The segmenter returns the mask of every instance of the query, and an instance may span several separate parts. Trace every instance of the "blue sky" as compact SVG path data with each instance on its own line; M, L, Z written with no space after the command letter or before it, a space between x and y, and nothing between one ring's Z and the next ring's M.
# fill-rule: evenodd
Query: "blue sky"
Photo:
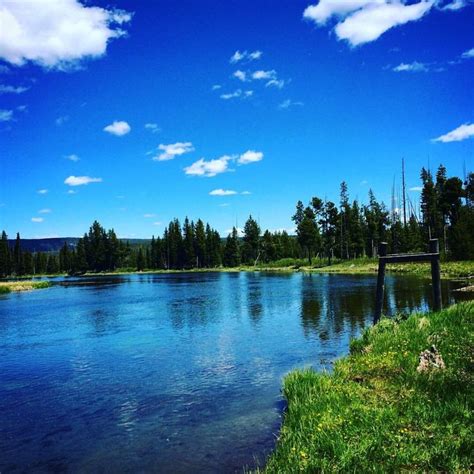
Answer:
M405 2L401 0L227 1L117 1L37 0L34 5L0 0L0 228L27 237L80 236L96 218L107 228L114 227L119 236L148 238L162 233L165 224L174 217L203 218L224 233L235 224L242 226L249 213L258 218L262 227L272 229L292 228L291 218L296 201L318 196L338 201L339 183L346 180L351 196L366 202L369 188L389 205L393 178L400 182L400 159L405 156L408 188L419 186L419 168L443 163L451 174L462 176L464 163L468 170L473 170L474 132L474 3L462 0ZM419 200L419 191L408 191L412 200Z

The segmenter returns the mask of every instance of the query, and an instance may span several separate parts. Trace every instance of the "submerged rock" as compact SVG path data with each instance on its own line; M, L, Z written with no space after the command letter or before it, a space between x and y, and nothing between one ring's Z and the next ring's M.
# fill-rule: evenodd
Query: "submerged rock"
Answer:
M422 352L419 357L419 364L417 368L417 372L421 373L430 371L434 369L441 370L445 369L445 364L440 353L433 344L430 349Z

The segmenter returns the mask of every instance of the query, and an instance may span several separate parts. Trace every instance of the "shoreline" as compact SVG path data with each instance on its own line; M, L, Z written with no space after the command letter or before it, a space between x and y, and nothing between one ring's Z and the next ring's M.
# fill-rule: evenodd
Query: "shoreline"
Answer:
M16 281L0 282L0 295L4 294L8 294L14 292L23 292L30 291L38 289L42 289L51 287L51 282L43 280L41 281L35 281L28 280L24 281Z
M405 320L383 319L376 325L366 329L358 339L352 340L349 355L338 359L331 374L310 369L292 371L284 379L283 392L288 405L275 447L262 471L270 473L289 472L295 470L307 472L335 471L368 472L381 465L389 471L436 471L457 472L469 469L472 465L473 440L470 434L474 398L469 388L474 379L471 369L470 351L474 350L474 302L464 302L449 307L439 312L413 313Z
M270 265L229 267L181 269L158 269L137 271L133 270L123 270L99 272L87 272L81 275L51 274L26 275L14 280L0 280L0 283L35 281L39 279L63 277L80 278L85 277L151 274L175 274L198 273L227 273L250 272L289 273L343 274L348 275L376 275L378 264L377 260L349 261L333 263L332 265L317 266L294 265L290 266L274 266ZM470 280L474 279L474 261L450 261L441 263L441 279L451 279ZM408 263L406 264L388 264L386 268L387 273L425 277L431 277L430 263Z

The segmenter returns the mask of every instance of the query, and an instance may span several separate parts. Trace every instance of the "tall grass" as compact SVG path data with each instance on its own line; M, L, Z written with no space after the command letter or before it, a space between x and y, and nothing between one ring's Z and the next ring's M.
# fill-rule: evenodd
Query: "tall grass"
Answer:
M332 374L318 373L311 370L296 371L289 374L284 381L284 394L288 401L288 408L275 451L268 460L265 472L332 472L467 471L473 466L474 458L473 403L474 397L474 302L465 302L437 313L414 315L399 323L393 320L384 319L376 326L365 331L362 337L351 344L351 355L338 361ZM419 354L434 343L445 361L446 369L424 373L417 373Z
M51 285L49 281L15 281L13 282L0 282L0 294L4 294L9 293L13 291L27 291L35 289L47 288Z

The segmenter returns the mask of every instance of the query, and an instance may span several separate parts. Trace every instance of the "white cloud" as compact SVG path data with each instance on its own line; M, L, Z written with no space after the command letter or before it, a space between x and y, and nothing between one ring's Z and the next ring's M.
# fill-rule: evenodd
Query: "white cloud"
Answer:
M234 195L238 194L237 191L231 190L225 190L221 188L217 189L215 189L209 192L209 195L214 196L227 196Z
M415 61L415 62L407 64L406 63L402 63L397 66L393 68L393 71L398 72L427 72L429 69L427 65L426 64Z
M30 88L21 86L15 87L16 86L6 85L0 84L0 94L9 94L7 93L16 94L20 94L25 92Z
M474 58L474 48L471 49L466 51L462 54L463 59L464 58Z
M454 0L454 1L448 4L441 8L442 10L446 10L455 11L459 10L467 6L467 2L464 0Z
M248 54L248 56L250 60L255 60L260 59L263 53L259 50L257 50Z
M228 100L240 97L245 98L251 97L253 94L253 90L248 90L242 91L241 89L237 89L237 90L231 93L227 93L223 94L220 95L220 98L224 100Z
M269 81L268 81L265 86L267 87L271 87L271 86L281 89L284 87L285 83L285 81L281 79L273 79Z
M331 16L342 17L356 10L374 2L373 0L347 0L343 1L337 0L319 0L318 4L308 6L303 13L303 17L313 21L320 25L324 25L327 21Z
M145 218L151 218L156 217L156 214L152 213L147 213L142 216Z
M474 123L466 123L453 130L446 134L439 137L432 140L436 142L441 142L445 143L464 140L474 136Z
M302 106L304 105L303 102L297 101L293 101L290 99L286 99L278 105L278 108L281 109L289 109L290 107L297 106Z
M401 0L320 0L318 4L307 7L302 17L315 22L317 26L323 26L330 18L335 17L337 23L334 30L338 39L347 41L353 46L359 45L376 40L384 33L392 28L409 22L418 20L428 13L437 0L422 0L416 3L406 4Z
M46 209L42 209L37 212L40 214L48 214L52 212L52 210L48 208L44 208Z
M229 162L235 158L228 155L225 155L219 158L207 161L203 158L200 159L189 166L184 168L185 174L193 176L212 177L225 172L229 171Z
M152 158L155 161L165 161L172 160L178 156L194 151L194 148L191 142L177 142L173 144L159 144L158 149L163 152Z
M70 161L76 162L80 161L80 159L78 155L74 154L69 154L71 155L66 155L65 158Z
M72 175L65 179L64 183L70 186L75 186L86 185L92 183L97 183L102 182L102 178L95 178L87 176L74 176Z
M161 128L155 123L146 123L145 125L145 129L149 130L152 133L159 133L161 132Z
M242 154L241 154L237 161L238 163L243 165L260 161L262 160L264 156L262 152L258 152L251 150L249 150Z
M158 226L162 225L162 222L157 221L152 223L154 224L152 225Z
M249 195L253 194L249 191L244 191L240 193L243 195Z
M233 73L233 76L240 80L240 81L245 82L247 81L247 77L246 72L245 72L241 70L238 70Z
M73 195L71 194L77 194L77 191L71 189L67 191L67 194Z
M258 60L263 55L262 51L256 50L250 53L246 50L242 52L238 50L231 56L230 61L231 64L235 64L239 62L244 60L249 61Z
M104 131L117 136L122 136L129 133L131 129L130 125L127 122L123 121L114 121L113 123L103 128Z
M17 110L21 112L23 112L27 111L28 107L27 105L19 105L21 106L17 106Z
M13 118L13 111L11 110L0 109L0 122L4 122L11 121Z
M223 87L219 84L215 84L212 86L212 90L218 90L222 88Z
M244 58L247 53L247 52L242 53L238 50L231 56L230 61L230 63L234 64L240 61Z
M419 186L416 186L409 188L409 191L417 192L421 192L423 188L424 187Z
M227 100L239 97L242 95L242 90L240 89L238 89L232 93L228 93L222 94L220 96L221 99L226 100Z
M0 23L2 27L2 33L0 37L0 58L12 64L20 66L30 61L47 68L67 69L78 65L83 58L96 58L104 55L110 40L124 36L125 32L120 26L128 23L131 19L131 14L123 11L86 6L77 0L35 0L33 9L31 2L17 1L3 1L0 8Z
M40 189L36 192L39 194L43 195L48 193L48 189Z
M44 221L44 218L40 217L33 217L32 216L31 221L35 223L40 223Z
M276 71L274 70L267 70L269 71L261 70L257 70L252 74L252 78L256 80L266 80L275 79L276 77Z

